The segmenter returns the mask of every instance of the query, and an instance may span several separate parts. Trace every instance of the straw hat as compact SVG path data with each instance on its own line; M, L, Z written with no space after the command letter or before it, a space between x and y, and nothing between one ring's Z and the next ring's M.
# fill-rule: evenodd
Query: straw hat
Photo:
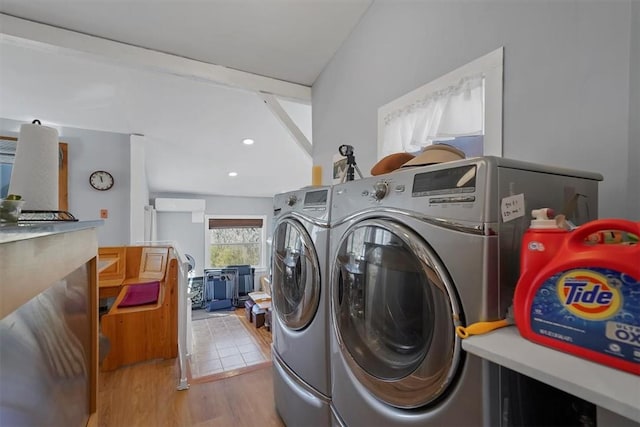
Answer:
M441 163L458 160L461 160L465 158L465 153L457 148L447 144L442 144L440 143L427 146L423 151L412 159L403 164L401 168L413 167Z
M392 172L400 168L404 164L413 159L415 156L411 154L402 152L398 153L391 154L383 158L374 165L371 170L371 175L375 176L387 173Z

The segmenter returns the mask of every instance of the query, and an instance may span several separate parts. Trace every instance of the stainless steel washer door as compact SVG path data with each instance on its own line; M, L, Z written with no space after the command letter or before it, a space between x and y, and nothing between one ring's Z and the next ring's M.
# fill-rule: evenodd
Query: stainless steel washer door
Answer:
M310 236L302 225L294 219L285 218L279 222L274 233L273 246L273 300L275 312L284 325L289 329L298 330L304 329L313 319L319 305L320 289L320 279L319 264L316 251Z
M360 222L348 229L339 243L333 270L333 318L341 350L350 368L362 384L380 400L400 408L414 408L426 406L442 395L453 381L460 360L460 343L454 334L455 320L459 318L458 303L447 273L436 255L420 236L408 228L390 220L371 219Z

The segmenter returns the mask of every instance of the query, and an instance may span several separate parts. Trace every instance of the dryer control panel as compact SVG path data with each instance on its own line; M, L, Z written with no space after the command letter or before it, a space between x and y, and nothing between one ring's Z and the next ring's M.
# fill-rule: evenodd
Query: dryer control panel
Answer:
M463 166L417 173L413 178L412 197L418 197L429 196L429 203L466 202L474 202L476 197L468 195L476 191L476 185L477 165L466 165Z
M319 220L323 222L329 222L329 209L331 197L331 188L328 186L320 186L316 187L307 187L302 189L275 195L273 200L274 206L274 218L288 213L295 212L301 215Z
M445 218L474 225L485 222L486 214L484 207L484 201L487 176L487 162L477 158L443 164L402 169L391 174L361 179L333 186L332 203L332 222L357 212L373 209L398 209L435 218Z
M304 194L303 207L304 209L317 210L326 210L327 206L328 197L329 189L321 189L323 190L309 191Z

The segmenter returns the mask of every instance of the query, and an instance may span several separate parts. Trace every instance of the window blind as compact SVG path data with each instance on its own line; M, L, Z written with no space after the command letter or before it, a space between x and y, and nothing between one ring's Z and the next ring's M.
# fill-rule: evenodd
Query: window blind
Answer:
M263 220L260 218L209 218L209 229L222 228L247 228L254 227L261 228L263 225Z

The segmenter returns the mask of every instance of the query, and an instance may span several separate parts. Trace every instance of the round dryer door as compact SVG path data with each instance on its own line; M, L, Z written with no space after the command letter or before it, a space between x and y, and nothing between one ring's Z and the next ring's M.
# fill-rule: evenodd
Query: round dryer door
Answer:
M289 329L298 330L305 328L312 320L318 308L320 292L320 274L317 254L313 242L304 227L297 221L293 219L284 219L279 222L274 233L273 246L273 282L272 287L274 308L277 315L284 325Z
M341 239L333 266L333 318L341 351L349 367L361 383L382 401L400 408L418 408L432 403L445 393L455 377L460 357L460 343L454 332L454 320L459 318L458 303L450 280L437 256L421 237L409 228L389 220L369 219L352 226Z

